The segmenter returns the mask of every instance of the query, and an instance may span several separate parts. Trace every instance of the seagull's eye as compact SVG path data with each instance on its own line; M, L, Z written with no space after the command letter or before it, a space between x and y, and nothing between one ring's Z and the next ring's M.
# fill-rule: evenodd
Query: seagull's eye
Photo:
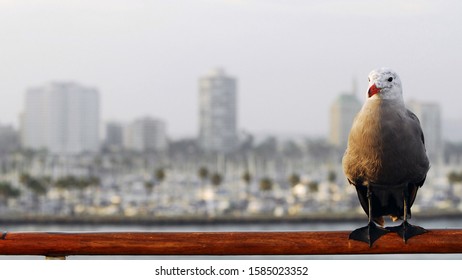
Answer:
M392 76L391 78L390 76L388 79L388 82L392 82L393 80Z
M370 82L370 78L368 78L368 82Z

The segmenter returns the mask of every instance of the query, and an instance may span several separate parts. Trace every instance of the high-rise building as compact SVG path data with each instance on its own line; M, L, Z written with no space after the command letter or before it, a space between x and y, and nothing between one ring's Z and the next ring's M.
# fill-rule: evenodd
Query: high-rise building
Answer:
M112 150L117 150L122 148L123 146L123 133L124 129L123 124L116 122L113 121L111 122L106 123L105 132L105 139L104 144L105 148Z
M215 69L205 76L199 79L199 144L204 151L222 152L224 153L233 151L237 146L238 142L237 129L237 96L236 79L230 77L221 69Z
M442 162L444 150L442 136L442 130L441 109L439 104L434 102L423 102L412 100L406 104L411 111L419 118L420 122L424 135L427 154L433 166Z
M129 124L126 128L124 135L124 144L126 148L132 150L140 152L153 151L166 151L168 147L168 142L166 134L166 126L165 122L161 120L149 117L145 117L136 120Z
M99 93L97 89L93 88L85 87L75 83L51 83L41 87L32 88L27 91L25 97L25 106L21 121L21 134L23 146L27 148L38 149L46 149L50 152L56 154L77 154L83 152L95 152L99 150L99 132L100 114Z
M19 138L18 133L12 126L8 125L4 125L0 124L0 155L4 154L5 153L11 152L19 148Z
M354 92L352 93L344 93L338 96L338 97L334 102L331 107L330 114L330 132L329 143L342 150L346 149L348 142L348 137L355 117L360 110L362 105L358 99Z

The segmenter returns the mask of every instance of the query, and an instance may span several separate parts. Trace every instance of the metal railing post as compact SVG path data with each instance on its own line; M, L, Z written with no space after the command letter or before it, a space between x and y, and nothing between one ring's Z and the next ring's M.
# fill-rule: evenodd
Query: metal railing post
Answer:
M65 256L45 256L45 259L48 260L66 260L67 257Z

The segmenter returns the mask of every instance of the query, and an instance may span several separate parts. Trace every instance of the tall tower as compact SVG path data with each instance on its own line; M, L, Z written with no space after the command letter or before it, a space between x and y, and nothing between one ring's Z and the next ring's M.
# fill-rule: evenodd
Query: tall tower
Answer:
M27 90L25 97L25 107L21 125L22 133L22 142L24 147L35 149L46 149L50 152L56 154L77 154L83 152L95 152L99 150L99 123L100 119L99 104L99 92L95 89L82 86L75 83L52 83L42 87L38 87Z
M15 151L19 146L19 137L18 133L12 126L8 125L4 125L0 123L0 156L7 153Z
M421 102L414 100L410 100L407 104L410 110L419 118L422 129L424 134L427 153L432 165L437 165L442 163L444 150L443 146L442 133L441 109L439 104L434 102Z
M105 132L105 139L104 143L105 147L109 149L116 150L121 149L123 146L123 125L120 123L113 121L106 123Z
M212 70L207 76L200 78L199 83L199 144L204 151L210 151L226 153L234 150L237 146L237 104L236 79L230 77L225 74L224 70L220 69Z
M362 106L356 95L356 83L354 79L353 84L353 93L344 93L340 94L331 106L330 115L330 131L329 142L333 145L341 150L346 149L348 142L348 138L354 119L356 115L360 110Z

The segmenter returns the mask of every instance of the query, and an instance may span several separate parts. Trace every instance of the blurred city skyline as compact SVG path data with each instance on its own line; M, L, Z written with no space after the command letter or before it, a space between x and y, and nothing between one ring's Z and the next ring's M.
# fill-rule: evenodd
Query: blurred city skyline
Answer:
M369 70L384 66L391 67L399 73L403 82L405 100L436 102L441 105L444 124L450 124L451 128L444 131L455 131L462 118L459 98L454 90L462 64L459 53L462 43L461 20L462 3L455 1L436 2L432 1L291 1L145 1L65 1L42 0L31 2L26 1L0 1L0 78L0 123L18 125L19 115L24 105L24 95L27 89L54 81L73 81L98 88L102 99L102 120L128 121L147 115L160 118L167 121L169 135L175 138L186 136L197 136L198 124L198 79L212 68L221 67L237 79L238 113L238 128L253 133L294 134L313 136L327 136L329 129L329 107L340 93L350 91L356 81L358 99L364 101Z
M323 134L314 135L306 132L308 131L299 131L296 133L280 133L272 131L250 131L237 127L236 133L243 133L246 135L251 135L257 139L263 140L269 137L277 137L281 139L292 140L296 138L323 138L326 140L332 136L332 106L337 103L339 99L349 96L353 97L358 103L359 108L353 109L353 115L344 120L345 124L343 129L346 134L343 138L347 137L350 128L348 124L352 120L363 104L357 93L355 83L349 91L345 90L336 95L336 99L330 104L328 109L329 119L328 127L329 131ZM124 126L129 126L134 122L153 117L157 120L162 122L165 127L164 135L173 140L185 138L200 138L200 126L203 121L198 124L196 132L190 135L185 135L178 137L173 136L169 133L167 127L170 122L161 116L157 116L148 113L144 115L139 115L132 119L119 120L109 119L98 119L96 124L99 128L99 140L102 143L107 140L107 127L114 124ZM441 135L444 141L460 142L462 139L462 133L457 129L462 123L458 120L440 120L439 127ZM437 106L441 118L441 113L440 103L436 102L426 102L421 100L413 99L407 101L407 107L412 111L416 113L414 104L426 104L429 106ZM24 99L23 106L18 114L18 118L25 115L26 109L27 99L28 94L36 92L36 87L30 87L24 94ZM74 82L60 81L56 81L51 83L40 85L44 88L59 86L68 86L79 85ZM20 125L15 126L14 123L5 123L0 120L0 124L4 127L12 126L16 130L23 131ZM223 67L210 70L209 74L215 71L224 71ZM97 105L97 109L102 105L104 108L104 104ZM195 106L201 107L200 102ZM239 116L238 111L237 114L237 119ZM98 93L98 89L94 88ZM197 81L200 83L200 79Z

